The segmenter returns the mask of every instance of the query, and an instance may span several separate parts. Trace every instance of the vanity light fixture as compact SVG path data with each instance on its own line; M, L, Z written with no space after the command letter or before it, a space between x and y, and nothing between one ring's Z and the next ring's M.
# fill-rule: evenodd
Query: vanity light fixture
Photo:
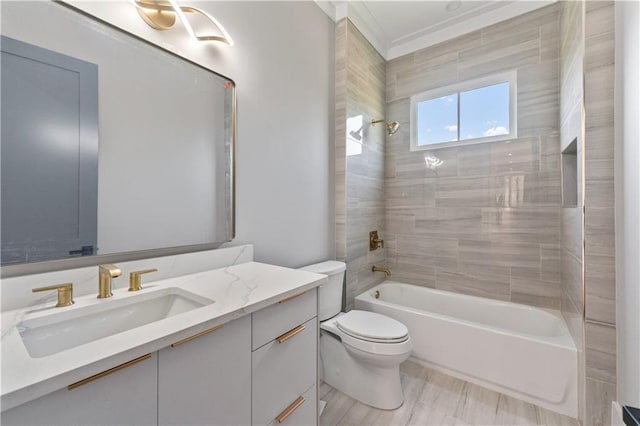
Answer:
M399 128L399 122L397 121L392 121L394 122L390 122L386 123L386 127L388 134L388 135L392 135L396 133ZM381 122L385 122L385 120L383 119L375 120L375 119L370 122L372 126L376 124Z
M138 13L141 17L148 25L157 30L167 30L173 27L176 21L176 16L184 26L189 35L197 41L217 41L232 46L234 45L232 38L220 23L212 16L201 9L188 6L179 6L175 0L131 0L136 7ZM186 14L193 14L200 15L207 19L210 23L221 35L197 35L187 17Z

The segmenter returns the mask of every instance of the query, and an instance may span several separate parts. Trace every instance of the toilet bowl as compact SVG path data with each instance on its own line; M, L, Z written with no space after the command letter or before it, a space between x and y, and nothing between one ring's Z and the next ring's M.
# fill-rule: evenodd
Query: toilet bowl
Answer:
M371 312L353 310L346 313L342 313L320 324L320 356L323 368L323 378L326 383L363 403L381 409L395 409L402 405L404 399L400 381L399 365L409 357L412 349L411 339L405 326L401 323L388 317ZM375 325L386 325L387 332L375 333ZM343 325L348 323L349 327Z
M319 288L319 303L321 379L334 388L365 404L382 409L395 409L402 405L404 399L400 381L399 365L409 357L412 349L412 343L406 326L397 320L373 312L353 310L346 313L341 312L342 294L345 266L342 262L329 261L308 266L300 269L328 275L329 282Z

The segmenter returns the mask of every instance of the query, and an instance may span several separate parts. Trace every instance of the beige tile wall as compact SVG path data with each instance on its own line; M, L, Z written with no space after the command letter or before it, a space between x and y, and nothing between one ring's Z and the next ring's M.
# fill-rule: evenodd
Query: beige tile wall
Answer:
M346 141L345 137L346 131L346 99L347 93L346 89L347 83L347 20L342 20L336 24L335 35L335 92L334 96L335 108L335 175L334 179L335 191L335 245L336 259L345 262L347 258L346 241Z
M560 29L561 37L560 60L560 73L561 85L560 96L561 150L565 149L572 141L577 140L577 178L578 205L572 208L566 207L562 209L561 262L562 302L561 309L578 350L578 409L580 418L585 419L585 372L583 292L583 165L584 128L583 115L584 95L583 91L584 25L584 2L576 1L560 2Z
M387 261L396 280L451 291L559 309L561 304L561 216L559 116L559 61L560 39L558 5L553 5L390 61L386 69L387 118L402 123L399 132L387 138L385 172ZM409 96L426 90L489 74L516 69L518 76L518 138L510 141L431 150L444 163L434 171L426 167L425 151L409 152Z
M610 408L616 392L615 291L614 210L614 176L613 172L614 138L613 124L614 80L614 2L561 2L561 144L563 148L578 137L579 208L564 208L562 214L562 275L563 289L562 310L580 353L579 374L580 413L585 425L610 425ZM585 209L582 218L582 204Z
M585 423L596 425L610 425L611 400L616 396L615 263L614 218L614 9L614 1L588 1L585 5L585 50L584 63L585 95L585 261L585 310L586 412Z
M351 309L356 295L384 280L384 274L371 272L372 265L385 266L385 248L369 251L369 231L377 230L381 238L385 238L384 205L384 129L383 125L370 126L371 120L384 118L385 102L384 92L385 70L385 61L349 20L338 22L336 29L336 181L336 251L339 258L347 262L346 285L346 308ZM347 156L346 143L346 120L360 115L363 121L361 154Z

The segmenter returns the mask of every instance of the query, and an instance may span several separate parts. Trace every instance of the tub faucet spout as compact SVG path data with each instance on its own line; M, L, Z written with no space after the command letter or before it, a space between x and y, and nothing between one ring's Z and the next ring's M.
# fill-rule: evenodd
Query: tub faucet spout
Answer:
M391 272L389 268L383 267L376 267L375 265L373 266L372 267L372 272L384 272L384 273L386 277L390 277L391 276Z

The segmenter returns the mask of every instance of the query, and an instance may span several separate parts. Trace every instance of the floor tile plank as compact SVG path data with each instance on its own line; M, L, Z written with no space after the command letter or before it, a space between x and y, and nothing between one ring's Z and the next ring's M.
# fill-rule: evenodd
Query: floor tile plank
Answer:
M381 410L370 407L357 401L325 384L320 385L321 399L327 401L327 406L320 419L321 426L354 426L358 425L371 426L460 426L478 425L531 426L579 426L578 421L508 396L478 386L425 367L412 361L406 361L400 367L402 384L405 397L403 405L395 410Z

